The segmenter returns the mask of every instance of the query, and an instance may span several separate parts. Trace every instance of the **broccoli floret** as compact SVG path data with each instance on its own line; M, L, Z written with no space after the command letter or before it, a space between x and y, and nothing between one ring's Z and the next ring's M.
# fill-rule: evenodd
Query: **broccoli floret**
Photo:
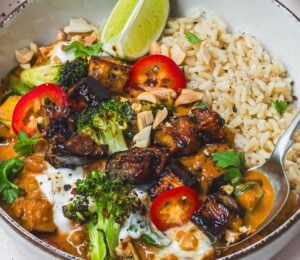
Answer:
M114 251L118 244L118 239L121 226L129 216L131 212L135 212L139 210L141 206L140 201L131 185L125 185L121 179L113 179L105 175L105 173L93 171L88 175L86 179L77 181L76 186L76 198L69 204L63 208L65 216L74 221L85 222L88 230L90 243L90 254L92 260L98 260L114 258L115 254Z
M60 76L57 83L58 85L63 87L65 90L69 88L77 83L82 79L88 76L88 60L84 58L80 57L71 62L68 62L63 65L61 70L60 72Z
M93 108L89 108L80 114L77 120L77 128L78 132L86 133L86 134L90 135L97 144L107 144L109 147L109 153L113 153L119 151L128 150L126 142L124 138L123 131L126 130L131 117L131 110L130 106L128 102L123 102L119 100L115 99L111 99L100 103L99 107Z
M44 83L53 83L59 85L66 90L84 78L88 76L88 60L82 57L80 57L70 62L69 61L64 64L49 64L35 67L22 71L20 78L23 83L31 87L34 87Z

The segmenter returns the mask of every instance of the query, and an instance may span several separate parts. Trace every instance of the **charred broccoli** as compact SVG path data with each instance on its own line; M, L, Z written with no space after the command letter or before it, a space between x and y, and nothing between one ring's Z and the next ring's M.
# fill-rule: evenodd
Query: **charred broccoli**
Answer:
M20 78L22 82L31 87L34 87L44 83L54 83L59 85L66 90L84 78L88 76L88 60L82 57L78 57L78 58L70 62L68 61L64 64L49 64L41 66L35 67L22 71Z
M139 210L141 206L140 201L131 185L125 185L121 179L113 179L109 177L103 172L99 172L93 171L88 175L86 179L77 181L75 190L76 196L74 200L69 204L63 207L64 215L71 220L87 224L90 243L90 251L91 259L94 260L110 259L115 257L114 251L118 244L118 239L122 223L128 218L131 212L135 212Z
M123 132L127 127L129 121L131 117L131 110L130 106L128 102L123 102L119 100L115 99L111 99L100 103L99 107L93 108L89 108L80 114L77 120L77 128L78 132L86 133L91 136L96 143L101 144L107 144L109 147L109 153L113 153L119 151L127 150L127 146L126 142L124 138Z

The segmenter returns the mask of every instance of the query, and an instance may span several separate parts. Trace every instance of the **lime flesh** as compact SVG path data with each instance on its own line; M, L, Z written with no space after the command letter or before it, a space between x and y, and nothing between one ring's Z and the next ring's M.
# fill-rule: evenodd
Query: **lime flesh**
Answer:
M151 43L158 39L164 28L168 17L169 9L169 0L120 0L113 10L104 28L101 39L104 44L103 49L110 54L126 60L135 60L146 54L149 50Z

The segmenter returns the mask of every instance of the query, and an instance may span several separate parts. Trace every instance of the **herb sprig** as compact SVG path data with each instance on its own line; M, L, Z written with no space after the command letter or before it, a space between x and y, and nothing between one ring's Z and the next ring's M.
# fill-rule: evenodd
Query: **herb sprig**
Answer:
M96 43L89 46L85 46L85 45L78 41L75 41L69 44L64 47L64 51L66 51L70 50L74 51L75 56L77 57L85 55L90 56L97 56L99 53L103 45L102 43Z
M16 198L25 191L17 185L12 182L12 181L21 170L24 166L24 161L18 157L16 157L5 161L0 164L0 194L3 200L7 201L10 205ZM27 156L33 153L34 146L39 140L40 134L38 133L29 138L28 134L22 131L18 131L18 142L13 146L14 150L22 157Z
M0 164L0 194L4 200L11 204L18 196L24 192L22 188L11 182L11 181L16 175L23 167L24 166L24 162L18 158L12 158L12 159L5 161Z
M18 134L18 143L15 144L13 148L14 148L15 152L19 153L20 156L27 156L33 153L33 150L35 143L36 145L39 140L40 134L38 133L35 134L31 137L29 137L27 133L22 131L19 131Z
M213 154L213 159L216 163L216 166L227 170L224 176L225 181L230 181L233 186L235 186L240 183L243 179L243 174L245 163L245 157L244 153L231 150L229 151L221 152L217 152Z
M287 109L288 105L286 101L276 100L272 100L272 104L273 104L277 112L281 115L285 114L284 113Z
M198 36L191 32L187 31L186 33L185 31L185 36L188 41L193 44L200 44L202 41Z

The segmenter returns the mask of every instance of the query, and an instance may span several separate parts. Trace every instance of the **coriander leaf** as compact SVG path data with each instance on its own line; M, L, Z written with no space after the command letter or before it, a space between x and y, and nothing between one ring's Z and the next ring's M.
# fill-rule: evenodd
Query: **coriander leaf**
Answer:
M103 45L102 43L98 43L90 45L91 46L86 46L80 42L79 41L75 41L71 43L64 47L64 51L66 51L70 50L74 51L75 57L84 56L82 55L92 56L96 56L100 53L99 52Z
M243 176L241 170L239 168L231 167L233 168L229 168L227 172L224 175L224 180L226 181L230 181L233 186L235 186L240 183L243 179Z
M216 163L217 167L223 168L232 167L242 168L243 166L243 158L241 154L235 151L229 150L231 151L219 152L214 153L213 158L213 159Z
M193 44L198 44L202 42L202 41L198 36L191 32L187 31L186 33L185 31L185 36L188 41Z
M21 160L17 158L13 158L0 164L0 196L10 204L23 192L23 190L15 184L10 181L11 180L12 180L23 167L25 163Z
M209 107L205 104L205 103L201 101L197 101L193 106L192 109L197 109L195 108L204 109Z
M230 181L232 185L236 186L238 184L243 180L243 176L242 172L244 169L245 160L245 156L244 153L243 153L230 150L229 151L221 152L217 152L213 154L213 160L216 162L216 166L225 169L227 169L227 171L224 175L224 180L226 181Z
M282 114L286 111L288 106L287 102L279 100L272 100L272 104L273 104L277 112L281 115L284 115Z
M26 132L21 131L19 132L18 133L18 143L15 144L14 147L15 152L19 153L19 155L23 156L27 156L33 153L33 148L35 144L39 141L40 134L38 133L37 133L30 138Z
M258 184L256 183L250 182L252 183L247 183L243 185L237 186L235 187L234 194L235 196L239 196L244 192L250 189L257 187Z

